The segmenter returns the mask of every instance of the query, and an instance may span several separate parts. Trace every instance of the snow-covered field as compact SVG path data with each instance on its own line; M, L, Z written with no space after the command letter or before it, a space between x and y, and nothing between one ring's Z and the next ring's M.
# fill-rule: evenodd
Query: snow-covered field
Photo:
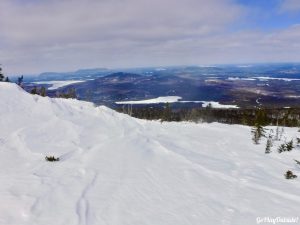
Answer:
M226 109L235 108L239 108L238 106L234 105L228 105L220 104L219 102L211 101L202 101L203 104L202 107L206 107L210 105L213 108L222 108Z
M163 97L159 97L151 99L142 100L134 101L119 101L114 103L119 104L128 104L133 105L146 104L144 105L151 104L170 103L203 103L202 107L206 107L209 105L214 108L238 108L238 106L234 105L228 105L220 104L219 102L211 101L181 101L182 97L178 96L165 96Z
M269 77L254 77L260 80L261 81L276 80L280 80L288 82L295 81L300 81L300 79L292 78L283 78Z
M13 84L0 83L0 225L64 225L69 224L96 225L250 225L257 224L257 217L298 217L300 201L300 179L286 180L283 175L289 169L299 176L299 168L292 159L300 159L299 148L287 153L278 154L274 148L271 154L264 154L265 140L260 146L252 143L249 127L235 125L231 126L222 124L166 123L138 120L103 107L95 107L90 103L73 100L43 98L28 94ZM284 135L289 138L298 136L297 129L285 129ZM44 158L48 155L60 157L60 162L46 162Z
M39 84L48 84L53 85L47 89L50 90L55 90L62 87L72 84L78 83L85 82L85 80L68 80L64 81L44 81L34 82L32 83Z
M254 78L247 78L233 77L229 77L227 80L235 81L238 80L253 81L257 80Z
M262 81L275 80L279 80L288 82L295 81L300 81L300 79L294 78L283 78L271 77L267 77L264 76L260 77L249 77L245 78L235 77L229 77L228 80L232 80L233 81L238 80L253 81L257 80Z
M142 100L132 101L119 101L115 103L117 104L151 104L168 103L172 103L179 102L182 98L179 96L162 96L164 97L159 97L151 99Z

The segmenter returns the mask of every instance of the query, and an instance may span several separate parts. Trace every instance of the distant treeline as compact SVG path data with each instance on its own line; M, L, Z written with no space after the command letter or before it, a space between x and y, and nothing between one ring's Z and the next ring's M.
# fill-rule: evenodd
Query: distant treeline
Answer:
M184 109L180 109L172 110L172 106L168 104L164 107L138 107L124 106L120 108L117 108L117 111L125 113L137 118L151 120L174 121L182 121L205 122L211 123L212 122L217 122L229 124L241 124L245 125L254 126L255 125L258 113L263 122L263 125L277 125L282 126L295 127L300 126L300 108L288 108L273 109L269 108L263 109L218 109L209 107L203 108Z

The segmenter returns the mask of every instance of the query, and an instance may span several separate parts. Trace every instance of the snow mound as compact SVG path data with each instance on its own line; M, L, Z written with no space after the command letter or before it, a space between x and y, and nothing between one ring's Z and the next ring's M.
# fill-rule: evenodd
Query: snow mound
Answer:
M102 225L209 225L216 224L245 225L256 224L257 217L299 216L300 190L299 179L287 180L282 176L289 168L299 175L299 168L293 163L293 159L299 157L299 149L287 154L274 152L268 155L264 155L264 145L253 146L249 127L217 124L164 123L139 120L113 111L105 107L95 107L90 103L75 100L53 99L28 94L14 84L0 83L0 203L0 224L57 225L67 224ZM59 162L47 162L44 158L49 155L61 158ZM297 133L295 129L286 129L286 136L293 137Z

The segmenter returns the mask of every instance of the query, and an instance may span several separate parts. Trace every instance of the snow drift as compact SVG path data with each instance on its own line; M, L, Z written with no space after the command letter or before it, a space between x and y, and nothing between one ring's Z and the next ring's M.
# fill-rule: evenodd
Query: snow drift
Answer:
M251 140L250 128L242 126L233 126L221 124L166 123L138 120L103 107L95 107L90 103L71 100L45 98L28 94L14 84L0 83L0 224L57 225L73 224L122 225L213 225L222 224L239 225L256 224L256 217L273 216L299 216L300 192L299 178L294 180L285 180L283 175L289 168L299 175L299 168L293 163L293 159L299 157L299 150L280 154L273 152L268 155L264 155L264 145L254 146ZM60 158L59 162L45 162L46 155L53 155ZM286 136L292 137L298 134L296 129L286 129Z

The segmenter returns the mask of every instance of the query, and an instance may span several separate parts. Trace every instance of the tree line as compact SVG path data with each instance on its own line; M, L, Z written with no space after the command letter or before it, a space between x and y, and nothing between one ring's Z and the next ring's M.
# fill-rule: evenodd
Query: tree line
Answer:
M117 111L129 114L134 117L142 119L152 120L173 121L182 121L205 122L209 123L214 122L224 123L229 124L239 124L251 126L255 126L256 124L260 124L264 126L268 125L294 127L300 126L300 108L267 108L263 109L253 108L246 108L229 109L213 108L209 106L204 108L202 107L187 109L178 109L172 110L172 105L168 103L162 107L137 107L125 106L116 108Z
M0 82L10 82L10 81L9 77L5 76L7 77L4 76L1 65L0 67Z

